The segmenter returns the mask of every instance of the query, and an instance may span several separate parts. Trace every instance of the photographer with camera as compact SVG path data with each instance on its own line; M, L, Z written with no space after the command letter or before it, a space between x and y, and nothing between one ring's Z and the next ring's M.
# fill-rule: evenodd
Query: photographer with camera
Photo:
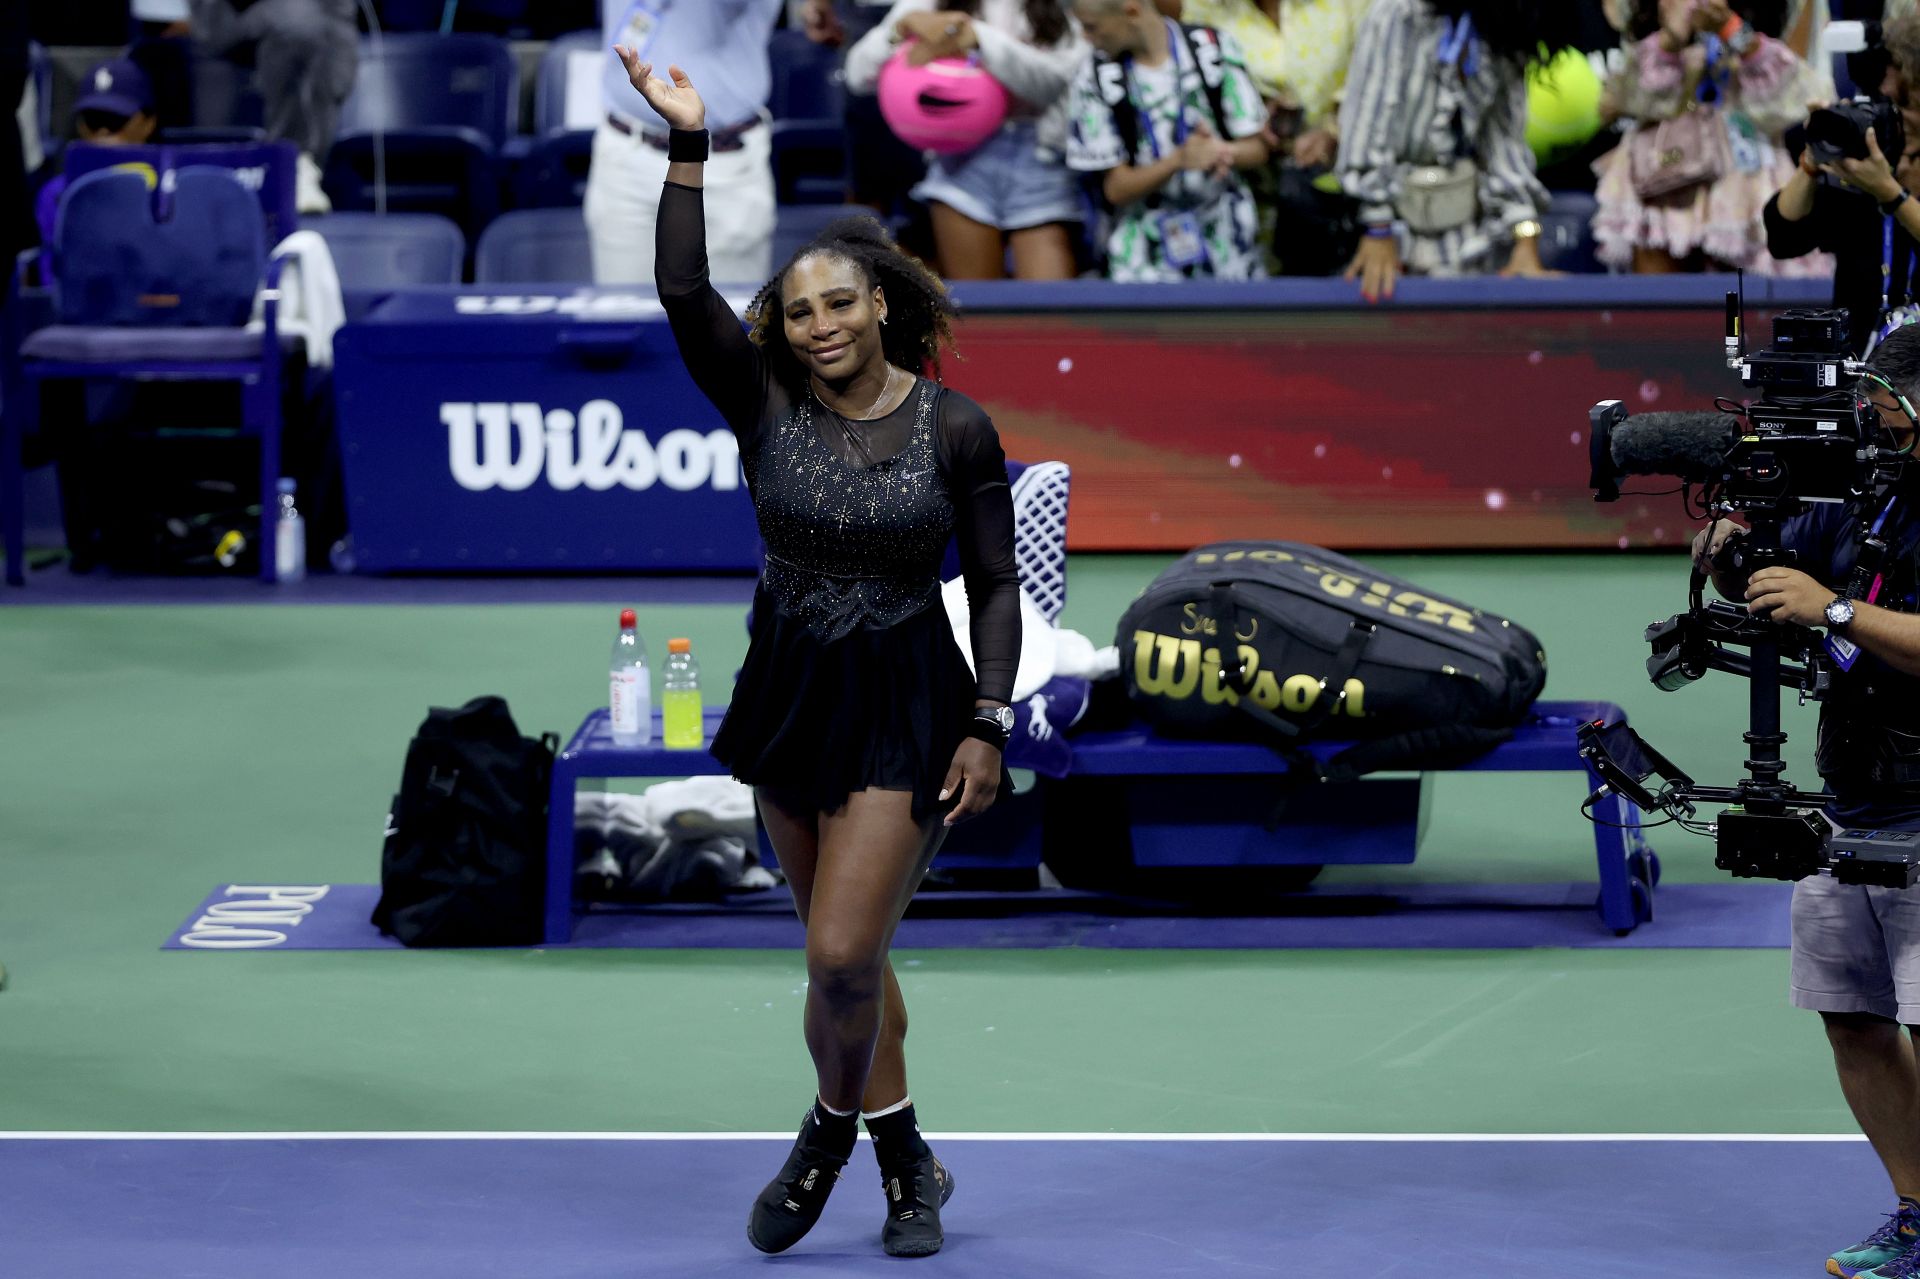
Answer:
M1786 523L1781 540L1801 567L1763 567L1746 577L1731 563L1730 544L1747 533L1731 520L1719 520L1693 541L1692 556L1724 596L1773 621L1826 630L1836 670L1820 712L1817 763L1831 797L1828 813L1845 828L1920 831L1920 617L1915 612L1920 580L1920 479L1904 473L1886 498L1846 504L1822 502ZM1877 887L1813 875L1796 881L1792 909L1791 1001L1795 1006L1821 1012L1847 1104L1888 1172L1899 1202L1881 1229L1829 1259L1828 1274L1894 1279L1920 1276L1920 1074L1915 1065L1920 1040L1920 888ZM1920 325L1896 329L1874 352L1862 387L1877 413L1885 444L1905 452L1915 444L1914 400L1920 397ZM1867 586L1858 583L1864 522L1876 521L1879 563Z
M1778 260L1818 252L1834 255L1834 304L1850 311L1852 351L1865 352L1882 326L1882 309L1908 307L1915 295L1911 279L1920 260L1915 243L1920 211L1909 191L1920 186L1920 104L1911 86L1920 82L1920 17L1910 15L1887 23L1876 52L1884 55L1884 69L1873 102L1844 104L1838 110L1847 114L1860 134L1867 156L1821 164L1808 140L1822 134L1822 124L1837 125L1836 110L1818 106L1803 132L1796 171L1763 210L1769 253ZM1896 109L1901 127L1893 127L1891 112ZM1876 115L1885 122L1876 126L1869 123Z

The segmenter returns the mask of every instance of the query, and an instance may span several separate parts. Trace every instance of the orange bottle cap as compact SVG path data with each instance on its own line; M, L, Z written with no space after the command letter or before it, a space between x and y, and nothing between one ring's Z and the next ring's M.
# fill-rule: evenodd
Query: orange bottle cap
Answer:
M690 653L691 648L690 639L684 638L673 638L668 640L668 649L670 653Z

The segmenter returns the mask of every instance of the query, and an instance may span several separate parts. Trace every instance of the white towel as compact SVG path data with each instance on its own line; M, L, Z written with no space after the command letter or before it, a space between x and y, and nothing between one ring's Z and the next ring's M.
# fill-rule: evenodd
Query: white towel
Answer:
M328 245L317 232L302 230L288 236L273 250L274 259L284 261L276 320L279 332L304 339L309 368L331 368L333 361L333 337L346 318L340 281ZM264 328L264 290L256 300L249 332L261 332Z

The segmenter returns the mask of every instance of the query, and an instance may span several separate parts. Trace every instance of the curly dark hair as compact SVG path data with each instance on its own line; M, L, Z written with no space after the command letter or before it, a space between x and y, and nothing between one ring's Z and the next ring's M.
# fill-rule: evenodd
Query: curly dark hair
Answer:
M848 263L862 272L868 287L879 287L886 293L890 322L881 330L884 356L899 367L940 379L942 349L952 347L951 322L957 313L945 285L923 262L902 250L876 218L858 216L835 220L798 251L755 296L747 310L751 340L765 350L775 379L793 390L805 385L808 373L785 338L783 321L785 281L795 265L809 256L824 255Z
M1065 8L1061 0L1024 0L1024 15L1031 30L1033 42L1041 46L1054 46L1068 35L1069 25ZM978 16L980 0L942 0L939 8Z
M1471 13L1475 31L1493 57L1504 63L1526 65L1544 64L1565 49L1575 47L1581 31L1581 18L1577 5L1567 0L1428 0L1432 10L1453 19Z

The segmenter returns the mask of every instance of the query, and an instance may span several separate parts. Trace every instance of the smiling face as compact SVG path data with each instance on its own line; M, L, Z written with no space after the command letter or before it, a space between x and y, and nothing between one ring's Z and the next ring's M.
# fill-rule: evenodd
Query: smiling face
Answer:
M814 253L799 259L787 273L782 291L782 316L786 339L802 366L825 381L845 382L874 361L884 360L880 326L888 308L882 290L868 282L862 270L852 262L830 254Z

